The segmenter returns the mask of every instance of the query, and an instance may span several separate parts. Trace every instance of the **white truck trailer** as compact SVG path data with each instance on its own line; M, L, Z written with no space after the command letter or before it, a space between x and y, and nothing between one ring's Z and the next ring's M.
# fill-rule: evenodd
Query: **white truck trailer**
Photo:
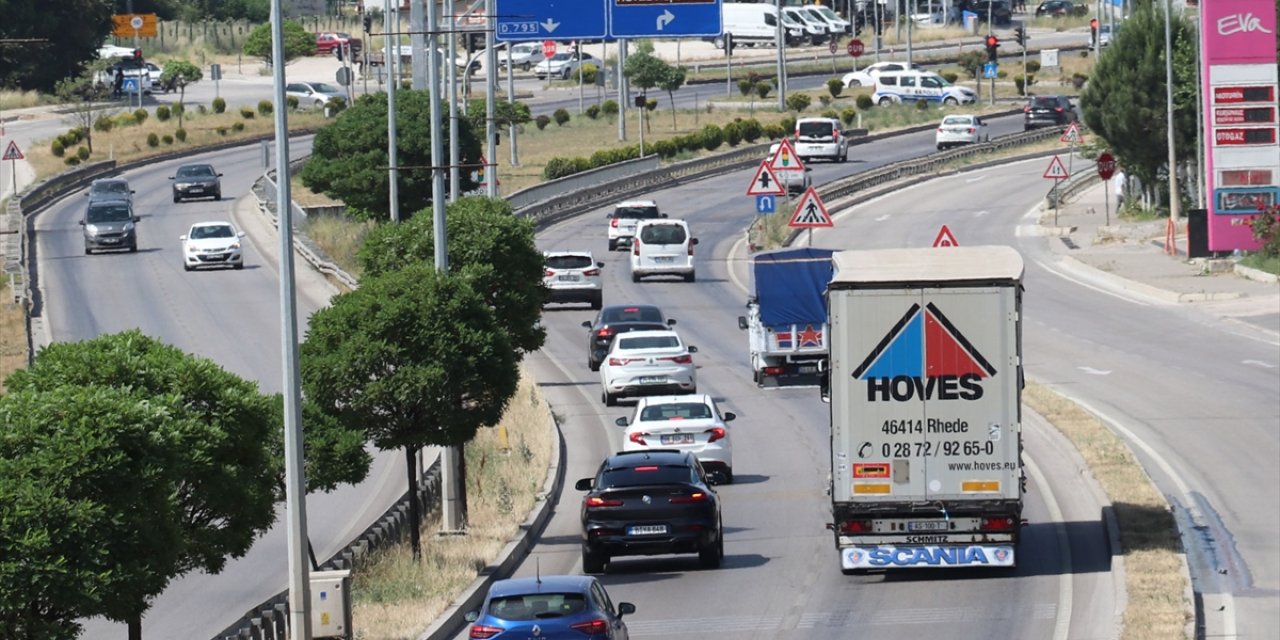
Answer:
M831 357L824 367L823 396L830 401L832 524L842 570L848 574L880 569L958 567L1013 567L1022 519L1023 476L1020 402L1022 386L1021 331L1022 258L1013 248L992 246L848 251L833 254L835 272L827 288Z

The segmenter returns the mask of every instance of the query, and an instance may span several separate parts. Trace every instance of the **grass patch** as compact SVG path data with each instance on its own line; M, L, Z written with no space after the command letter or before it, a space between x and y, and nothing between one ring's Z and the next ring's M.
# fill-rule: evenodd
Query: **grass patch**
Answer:
M15 371L26 367L28 359L26 320L26 309L24 304L14 304L12 292L6 279L0 289L0 340L0 393L4 393L2 381Z
M1153 640L1183 637L1185 626L1190 621L1184 599L1185 587L1180 556L1182 549L1174 518L1164 497L1154 485L1123 440L1092 414L1045 386L1032 382L1027 385L1024 402L1043 416L1072 442L1113 504L1120 531L1121 553L1125 559L1125 585L1128 601L1124 616L1122 637L1128 640Z
M558 445L549 426L551 411L527 371L523 371L520 385L499 427L483 429L466 445L468 516L467 535L438 537L432 535L439 527L438 509L424 525L421 561L415 563L407 542L374 554L354 570L352 587L355 639L415 639L477 576L481 570L493 563L533 508L544 481L553 447Z
M45 103L47 99L38 92L29 90L28 91L4 89L6 90L0 90L0 111L4 111L18 109L34 107Z
M301 227L301 232L318 246L344 270L358 279L362 275L355 255L362 245L366 234L377 225L371 221L359 221L342 216L323 215L307 216Z
M1241 260L1240 264L1252 268L1261 270L1274 275L1280 275L1280 256L1266 256L1255 253L1246 256Z
M1145 222L1157 220L1166 217L1164 210L1145 208L1135 204L1131 204L1124 207L1119 212L1119 216L1121 220L1131 222Z

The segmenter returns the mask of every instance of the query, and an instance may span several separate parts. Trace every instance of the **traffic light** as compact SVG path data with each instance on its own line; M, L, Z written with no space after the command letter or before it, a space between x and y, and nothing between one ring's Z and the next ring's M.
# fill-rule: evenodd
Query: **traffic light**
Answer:
M1026 33L1023 27L1020 26L1015 29L1014 34L1016 42L1024 49L1026 48Z
M1091 36L1090 40L1091 46L1096 46L1098 42L1098 20L1095 18L1090 20L1090 26Z
M132 55L137 65L141 65L144 63L142 51L141 49L135 49L132 51Z
M986 39L986 47L988 62L997 62L999 41L997 37L993 35L988 35Z
M344 62L344 49L345 45L339 43L337 47L334 48L335 56L339 62Z
M366 12L363 17L363 30L366 34L371 32L372 22L372 16Z

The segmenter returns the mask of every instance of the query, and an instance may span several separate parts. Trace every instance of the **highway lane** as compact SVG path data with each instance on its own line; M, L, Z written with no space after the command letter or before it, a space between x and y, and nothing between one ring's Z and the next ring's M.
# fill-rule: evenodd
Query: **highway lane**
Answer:
M265 392L279 391L282 385L278 285L274 244L247 245L245 269L183 272L178 239L194 221L231 218L232 199L244 194L261 171L259 147L255 146L202 155L223 173L224 201L199 200L173 204L167 178L182 161L171 161L125 172L136 192L136 212L139 216L139 252L84 255L80 225L86 198L74 193L37 216L35 251L46 340L71 341L136 328L191 353L209 357L228 370L258 383ZM287 587L287 559L282 504L274 528L260 538L244 558L229 561L223 573L213 576L197 573L176 580L156 599L142 624L147 638L210 638L231 623L238 615ZM308 497L309 532L317 556L322 559L335 553L404 493L403 457L393 453L379 456L364 484ZM298 314L304 321L334 293L323 280L300 264ZM86 623L84 639L124 638L125 627L96 618ZM310 150L310 138L293 144L294 155Z

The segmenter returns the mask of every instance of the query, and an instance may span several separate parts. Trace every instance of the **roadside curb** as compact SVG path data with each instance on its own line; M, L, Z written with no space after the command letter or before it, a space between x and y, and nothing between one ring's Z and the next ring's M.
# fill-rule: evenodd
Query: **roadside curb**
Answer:
M1273 274L1237 263L1233 269L1236 275L1252 280L1265 283L1275 284L1280 283L1280 276Z

